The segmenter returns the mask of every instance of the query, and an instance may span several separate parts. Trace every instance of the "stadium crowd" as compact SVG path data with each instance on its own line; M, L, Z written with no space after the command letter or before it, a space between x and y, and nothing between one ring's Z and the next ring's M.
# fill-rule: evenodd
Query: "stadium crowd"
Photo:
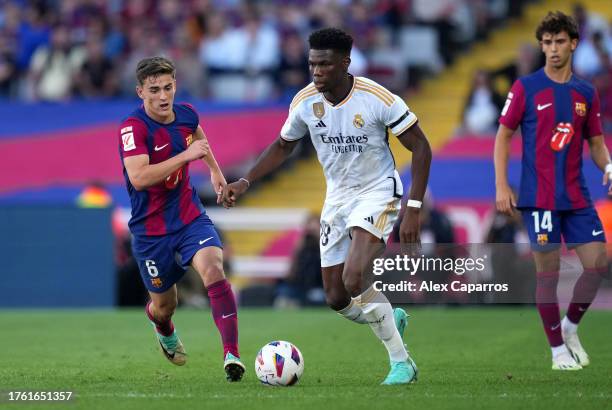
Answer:
M352 72L374 78L398 93L416 84L423 74L439 71L474 40L485 37L492 26L508 17L519 15L526 1L492 0L306 0L225 1L202 0L0 0L0 98L30 101L63 101L73 98L94 98L133 97L133 73L137 60L158 53L176 60L181 96L231 101L263 101L290 96L309 80L305 39L311 30L323 26L345 27L355 38Z

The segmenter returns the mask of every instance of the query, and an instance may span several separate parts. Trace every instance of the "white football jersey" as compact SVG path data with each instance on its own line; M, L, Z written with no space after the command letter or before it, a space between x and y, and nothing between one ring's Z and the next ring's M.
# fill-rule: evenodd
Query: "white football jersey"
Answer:
M288 116L279 136L288 141L299 140L309 133L325 175L327 186L326 203L340 203L356 195L375 190L392 188L395 196L401 196L403 191L388 142L388 128L397 136L415 124L418 120L403 100L372 80L362 77L354 77L353 87L347 97L337 105L333 105L320 93L315 89L313 82L297 93L291 104Z

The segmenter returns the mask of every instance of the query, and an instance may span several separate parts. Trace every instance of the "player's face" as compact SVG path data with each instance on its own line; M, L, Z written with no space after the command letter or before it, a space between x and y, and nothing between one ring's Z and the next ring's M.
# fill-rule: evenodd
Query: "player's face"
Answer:
M161 75L147 77L142 86L137 86L137 92L139 96L143 101L146 111L149 115L163 120L173 116L173 102L176 89L176 80L169 74L163 74Z
M541 43L542 51L546 57L546 64L554 68L560 68L564 67L570 63L571 55L577 46L578 40L570 38L567 32L564 31L556 34L547 33L543 33Z
M348 69L350 62L350 58L332 50L317 50L311 49L309 52L309 67L315 87L320 92L325 92L329 91L339 84Z

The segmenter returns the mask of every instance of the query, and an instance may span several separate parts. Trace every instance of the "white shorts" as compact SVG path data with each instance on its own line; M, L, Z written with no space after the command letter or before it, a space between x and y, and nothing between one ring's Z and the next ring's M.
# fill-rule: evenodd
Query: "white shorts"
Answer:
M372 192L349 200L344 204L331 204L325 203L321 216L320 250L321 256L321 267L327 267L337 265L345 262L351 242L350 229L354 227L360 227L379 238L385 243L391 233L400 211L400 198L394 196L388 191L384 192Z

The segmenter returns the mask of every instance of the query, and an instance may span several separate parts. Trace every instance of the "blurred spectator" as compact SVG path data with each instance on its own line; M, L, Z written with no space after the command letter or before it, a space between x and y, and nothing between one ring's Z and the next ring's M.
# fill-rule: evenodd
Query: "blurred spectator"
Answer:
M17 91L16 88L18 75L16 59L13 48L11 48L10 39L5 35L0 32L0 97L11 97L15 95Z
M297 246L292 259L288 275L277 284L277 296L275 302L275 306L280 307L303 305L323 305L325 302L320 261L320 250L319 246L320 236L320 219L319 215L311 214L305 223L303 236Z
M31 96L34 100L57 101L66 100L72 95L73 83L73 79L83 60L83 50L79 48L73 48L69 36L69 29L64 25L58 24L52 29L51 42L49 46L42 46L37 49L32 57L29 74Z
M608 70L610 65L610 56L612 53L612 49L608 49L607 45L604 40L603 32L597 31L588 37L580 40L578 47L574 54L573 62L575 73L591 80L595 75L600 74Z
M507 283L509 288L508 292L498 292L494 293L496 303L528 303L533 300L533 294L535 287L535 267L530 255L530 248L528 235L523 226L520 212L514 212L511 216L495 211L493 218L485 239L485 243L493 244L490 248L492 276L493 283Z
M485 70L478 70L474 75L472 85L464 106L462 118L463 122L463 133L479 135L489 135L494 132L497 123L497 119L504 103L504 98L493 88L490 75Z
M519 49L517 58L511 63L496 70L491 71L490 75L492 84L496 84L497 77L504 80L504 91L509 89L518 78L532 73L544 65L544 55L533 43L522 43Z
M306 50L306 45L300 36L295 32L290 32L282 38L280 62L276 76L281 94L290 101L297 92L310 82L310 76L308 62L308 56Z
M89 98L102 97L111 97L117 95L118 89L117 77L114 62L105 56L104 51L104 44L101 38L90 37L86 44L85 59L76 77L75 85L78 95Z
M187 96L236 101L270 101L305 86L310 79L298 80L297 39L304 45L310 31L325 26L341 27L351 33L355 39L350 70L354 75L370 75L400 95L404 94L405 87L417 85L420 79L437 72L476 39L485 37L490 29L509 15L517 15L528 0L384 0L380 1L362 0L271 0L263 2L239 0L222 1L214 0L136 0L107 2L102 0L4 0L0 5L0 42L9 43L8 52L0 50L0 97L62 100L81 95L106 97L114 94L112 84L117 81L122 95L132 97L134 64L142 58L153 55L166 55L175 59L183 84L179 89ZM92 41L101 42L103 58L95 64L90 62L83 70L96 80L94 85L80 74L80 61L60 62L56 48L49 45L51 25L63 26L67 32L64 47L68 56L83 54L82 46L93 47ZM42 63L52 47L55 56L49 69ZM31 59L37 50L41 50L35 65ZM119 80L101 80L100 76L111 76ZM293 33L284 41L280 41L284 33ZM78 77L76 87L72 82L73 75ZM588 14L588 21L600 21Z

